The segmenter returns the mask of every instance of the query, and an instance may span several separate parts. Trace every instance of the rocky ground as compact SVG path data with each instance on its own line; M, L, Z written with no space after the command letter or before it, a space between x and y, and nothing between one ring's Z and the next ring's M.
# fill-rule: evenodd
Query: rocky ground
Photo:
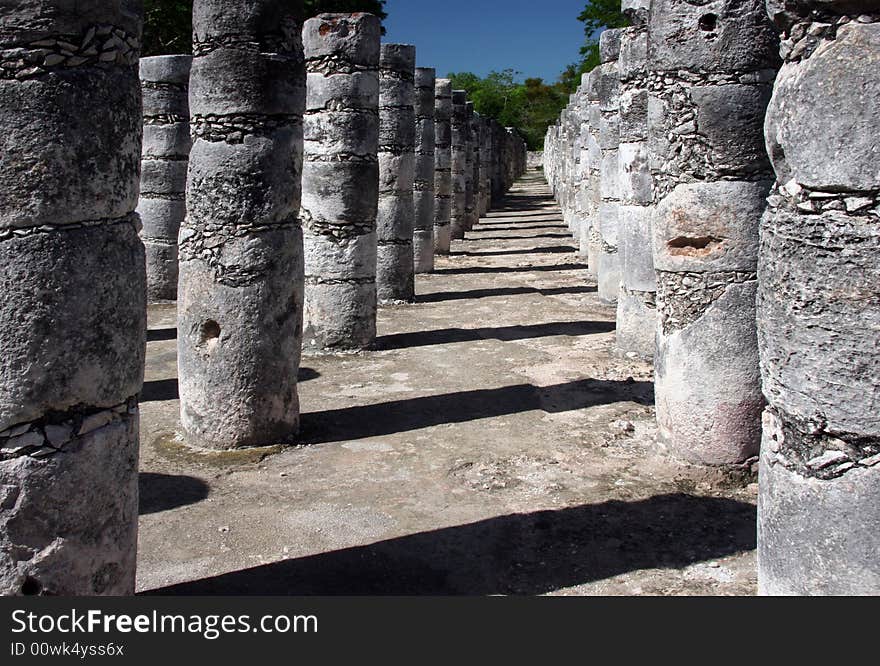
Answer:
M618 355L614 349L614 308L601 302L540 175L534 170L515 187L508 199L438 263L435 273L417 278L418 303L380 309L377 350L353 355L305 357L301 373L302 446L221 453L192 450L178 439L174 305L151 306L146 383L142 403L141 502L138 588L149 594L753 594L755 590L755 486L746 479L691 467L670 459L655 438L651 365Z

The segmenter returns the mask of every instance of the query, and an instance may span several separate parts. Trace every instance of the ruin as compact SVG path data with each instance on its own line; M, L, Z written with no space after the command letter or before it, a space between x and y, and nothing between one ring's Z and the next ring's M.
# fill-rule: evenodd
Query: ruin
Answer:
M415 212L414 205L415 145L416 126L415 115L415 46L401 44L382 44L379 68L379 199L377 223L378 256L377 267L377 292L380 301L412 301L414 297L414 273L413 236Z
M141 234L145 247L147 271L147 294L151 301L177 299L178 266L178 234L186 213L185 199L188 158L192 143L190 135L188 88L192 58L186 54L145 58L140 59L140 77L143 96L143 139L140 192L137 210L143 226Z
M451 239L458 240L464 238L467 222L468 157L469 133L470 129L468 121L467 108L467 95L466 91L452 90L451 140L451 157L452 197L450 235Z
M764 393L769 404L764 414L758 501L758 583L761 594L830 595L877 594L880 587L877 553L880 547L880 397L877 385L880 368L877 341L880 306L876 292L880 256L880 176L876 143L880 126L880 15L874 2L828 2L817 8L807 3L769 4L773 21L781 33L783 60L766 116L767 149L777 177L763 218L758 256L758 332Z
M328 14L306 21L303 36L307 73L307 98L304 126L305 133L302 204L305 256L305 309L304 336L306 351L363 349L373 343L376 336L377 290L376 286L377 254L376 222L378 203L379 82L378 77L381 30L379 19L369 14L335 15Z
M0 53L21 56L0 68L0 116L4 130L0 139L0 350L0 595L125 595L134 593L138 508L139 394L143 380L146 327L145 252L138 234L137 204L141 153L142 114L138 62L143 17L138 3L90 4L76 7L58 0L7 7L0 18Z
M0 595L125 595L134 593L675 594L866 595L880 592L880 477L880 298L880 170L880 12L869 0L622 0L629 26L601 33L599 66L583 74L539 153L529 151L523 134L477 111L487 110L428 67L415 67L415 45L381 43L381 21L366 13L325 13L305 21L297 0L195 0L192 54L140 58L143 22L140 2L75 3L47 0L0 13L0 324Z
M190 104L193 139L187 184L187 215L180 232L180 280L178 304L178 353L181 424L188 441L200 447L225 449L294 441L299 427L297 380L302 340L303 296L303 243L299 218L302 166L305 77L300 24L291 4L265 0L197 0L193 9L193 58L190 85Z
M656 308L656 282L652 246L652 223L653 183L648 162L648 88L647 84L648 58L647 6L640 2L625 3L623 8L633 25L620 33L619 71L620 75L618 172L620 204L618 208L618 248L620 272L620 287L617 304L617 346L622 352L633 353L645 358L652 358L655 350Z
M414 184L413 190L415 214L413 241L414 265L415 273L424 273L432 271L434 267L435 175L435 96L436 74L433 68L418 67L415 72L416 108L416 130Z
M451 81L447 79L437 79L435 86L435 190L434 213L434 247L436 255L449 255L451 239L452 183L452 131L451 127L452 109L452 88Z

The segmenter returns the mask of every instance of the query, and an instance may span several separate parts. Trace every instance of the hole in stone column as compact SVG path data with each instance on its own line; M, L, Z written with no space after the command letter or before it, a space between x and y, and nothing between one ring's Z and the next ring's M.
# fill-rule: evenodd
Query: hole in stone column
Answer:
M199 344L202 345L215 341L221 336L221 329L218 323L213 320L208 320L202 324L200 332L200 339Z
M668 241L667 245L670 255L677 256L704 256L713 252L717 246L721 243L721 239L710 236L698 237L690 237L680 236Z
M33 577L27 576L21 587L21 594L24 596L39 596L42 591L42 584Z
M717 15L710 13L704 15L700 18L698 23L701 30L709 32L715 31L717 27Z

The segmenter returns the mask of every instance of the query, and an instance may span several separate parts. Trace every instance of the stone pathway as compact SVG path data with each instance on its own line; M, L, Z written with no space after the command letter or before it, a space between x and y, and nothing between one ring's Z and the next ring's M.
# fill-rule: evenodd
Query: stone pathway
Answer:
M303 416L303 446L222 453L189 450L178 442L174 306L152 306L141 427L141 506L138 589L146 593L247 594L754 594L755 590L755 486L670 461L656 440L650 365L614 353L614 309L600 301L539 172L533 171L518 183L504 203L438 261L435 273L417 278L418 304L381 309L377 350L363 354L305 357L299 379Z

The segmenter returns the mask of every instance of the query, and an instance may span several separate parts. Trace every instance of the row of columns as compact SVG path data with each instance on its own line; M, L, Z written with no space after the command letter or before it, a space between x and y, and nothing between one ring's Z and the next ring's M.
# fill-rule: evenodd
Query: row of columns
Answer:
M302 23L302 3L294 0L196 0L193 6L193 55L139 59L143 16L137 3L89 3L74 10L67 1L24 3L0 17L0 111L5 132L0 137L0 348L0 594L116 595L133 593L137 538L138 402L144 372L147 300L177 299L180 417L189 444L221 449L292 442L299 427L297 377L302 349L325 351L363 349L375 340L377 302L414 300L414 273L432 271L434 255L447 253L459 186L453 175L468 179L473 197L468 227L525 169L525 145L516 133L469 113L467 133L453 130L453 98L467 112L467 97L427 68L415 68L415 47L380 43L380 19L367 14L326 14ZM467 158L467 168L456 172L454 154Z
M675 456L704 465L749 465L759 456L759 587L764 593L877 593L880 577L875 555L880 545L880 430L875 424L880 405L878 331L880 181L875 142L880 122L880 16L871 2L780 3L757 0L712 0L697 4L673 0L623 0L632 27L603 32L600 43L601 65L587 74L557 123L547 131L544 160L546 177L598 281L600 297L617 305L617 345L621 352L654 359L657 420L661 440Z

